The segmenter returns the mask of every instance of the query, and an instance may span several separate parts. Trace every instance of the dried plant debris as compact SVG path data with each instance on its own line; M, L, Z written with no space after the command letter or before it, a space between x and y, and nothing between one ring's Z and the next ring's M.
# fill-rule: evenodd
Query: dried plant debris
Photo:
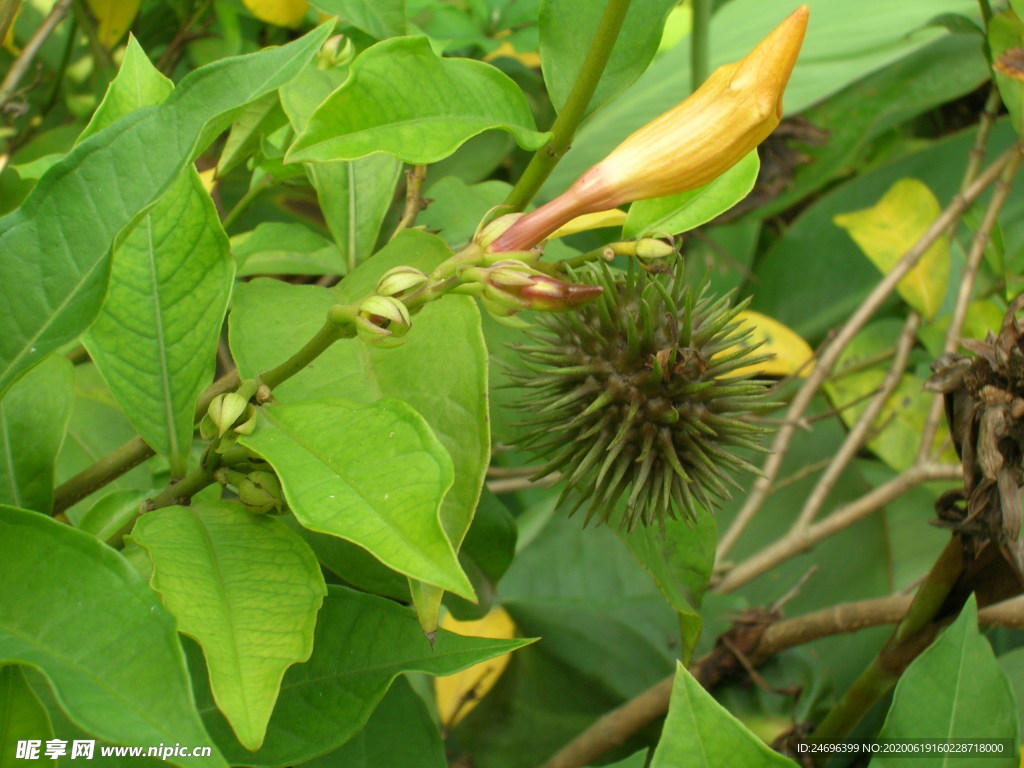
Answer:
M990 541L999 547L1020 578L1024 579L1024 549L1019 535L1021 526L1021 486L1024 481L1024 333L1016 314L1024 307L1023 295L1009 307L997 337L990 332L984 341L964 340L963 345L973 356L945 354L933 364L933 374L925 384L926 390L944 394L947 418L955 447L963 463L964 487L944 494L936 504L940 524L959 532L977 556Z

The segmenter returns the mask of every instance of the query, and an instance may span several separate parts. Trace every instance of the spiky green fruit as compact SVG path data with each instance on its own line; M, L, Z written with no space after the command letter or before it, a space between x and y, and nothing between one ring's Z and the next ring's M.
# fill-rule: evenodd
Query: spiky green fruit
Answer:
M541 316L532 344L517 346L526 368L512 374L517 383L531 390L519 406L532 414L522 444L546 460L540 475L558 471L566 485L560 503L572 498L571 512L586 504L588 522L594 515L605 521L619 520L624 529L686 515L694 519L699 506L707 509L730 497L728 486L740 487L732 476L739 471L758 471L734 449L763 450L760 437L770 430L749 420L750 414L771 405L764 400L770 383L734 372L767 359L744 341L751 330L742 328L737 316L745 304L731 307L728 298L713 298L702 286L695 292L681 280L660 278L640 270L616 277L604 266L593 279L605 289L600 297L576 312ZM626 498L623 516L618 516L617 501Z

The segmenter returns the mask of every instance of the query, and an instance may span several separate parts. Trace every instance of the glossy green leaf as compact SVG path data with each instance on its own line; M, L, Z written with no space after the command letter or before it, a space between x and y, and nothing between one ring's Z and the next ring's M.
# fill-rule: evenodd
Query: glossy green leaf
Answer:
M352 160L304 163L306 173L315 188L323 215L341 253L345 272L350 272L373 253L383 220L392 203L401 168L401 161L387 154L379 153ZM328 69L310 65L296 78L280 90L280 98L293 130L298 133L304 130L316 109L345 79L348 70L339 67Z
M107 493L87 509L77 521L76 527L117 548L121 548L124 535L130 531L139 513L139 506L149 494L144 491L120 490Z
M651 575L663 596L680 616L684 633L683 642L683 658L687 660L692 653L701 631L700 607L711 576L714 564L717 539L717 528L714 515L702 511L695 522L688 520L668 520L663 528L639 526L629 533L620 531L620 536L634 556Z
M775 752L715 700L682 664L677 665L668 713L662 735L652 757L650 768L677 768L684 765L696 768L729 768L733 766L786 767L793 768L797 763Z
M298 222L274 222L269 221L258 224L253 230L231 238L231 251L239 263L238 276L267 275L308 275L341 274L347 269L337 247L312 229Z
M394 682L362 729L337 750L302 764L307 768L381 768L385 766L409 768L448 768L445 750L438 727L422 699L413 690L404 677L399 677ZM394 738L399 732L402 738Z
M212 380L215 351L233 278L233 265L215 207L193 168L183 170L115 249L107 297L85 343L115 397L140 435L161 454L169 456L175 474L184 475L193 426L194 404L200 392ZM117 77L113 80L95 117L83 133L84 138L136 110L163 102L174 87L149 61L139 46L132 41Z
M329 31L325 26L288 45L218 62L190 73L163 104L136 111L78 145L46 173L19 209L0 220L0 249L6 254L0 262L0 302L11 310L0 316L0 391L6 389L17 377L63 343L75 338L95 319L105 294L113 242L169 185L192 158L223 129L233 110L280 85L294 75L320 46Z
M130 36L117 74L108 87L103 100L78 138L77 144L107 127L117 120L138 109L162 103L174 90L173 82L159 72L151 62L134 36Z
M407 25L405 0L313 0L312 4L322 12L339 16L341 23L356 27L379 40L407 34Z
M54 355L13 385L0 400L0 438L2 445L0 464L0 502L48 514L52 506L55 461L63 441L73 405L72 366L65 356Z
M584 63L606 4L603 0L545 0L541 3L539 18L541 59L545 83L556 109L562 109ZM673 0L649 0L630 5L588 109L593 111L630 86L647 68L657 50L668 13L677 3Z
M403 603L411 602L408 578L384 565L366 550L346 540L306 529L293 518L285 518L285 522L302 537L313 550L322 566L342 579L343 583L380 596L389 597Z
M760 168L757 151L752 151L731 168L713 181L696 189L671 196L639 201L630 206L626 222L623 228L623 235L628 238L636 238L651 235L674 235L691 230L713 219L731 208L743 199L752 190Z
M404 402L383 398L367 406L340 399L304 400L297 403L268 406L259 410L256 432L239 440L271 463L278 473L290 507L304 527L353 541L395 570L471 598L473 590L461 569L439 518L440 503L452 483L453 471L451 459L421 416Z
M428 40L422 37L392 38L369 48L352 63L349 80L319 106L289 152L289 162L352 159L384 151L410 163L432 163L451 154L468 139L486 130L497 129L511 133L523 149L538 149L547 139L547 134L535 132L533 119L521 90L510 79L489 64L467 59L442 59L432 52Z
M0 506L0 588L5 596L0 603L0 660L21 663L37 668L47 677L67 714L79 725L99 737L130 746L169 743L211 744L194 706L183 656L172 618L161 605L157 596L119 554L89 535L37 513ZM168 761L183 766L227 766L215 748L211 758L173 757Z
M994 64L1007 49L1024 47L1024 21L1013 11L1007 10L993 16L988 26L988 40ZM1011 120L1018 135L1024 134L1024 84L1021 80L1004 74L997 68L994 72L994 77L1003 101L1011 116Z
M574 675L594 681L604 690L625 701L670 673L679 652L679 620L654 583L608 526L581 531L582 520L556 513L533 542L520 551L501 583L501 602L523 634L544 638L540 648L572 670Z
M490 612L499 581L513 562L517 538L517 529L515 520L501 500L484 487L483 491L471 525L462 544L459 554L460 563L473 584L477 599L476 605L451 595L446 601L446 605L456 619L463 620L481 619Z
M187 507L171 506L140 517L131 538L146 550L154 566L151 583L177 621L178 630L194 638L203 648L214 698L242 744L253 751L261 746L286 668L310 657L317 612L327 591L318 564L310 549L298 536L273 517L249 514L240 504L229 502L206 502Z
M389 600L332 585L322 607L316 628L313 653L308 662L289 668L282 683L281 692L262 749L254 754L234 745L228 726L210 702L200 706L213 736L234 765L274 768L296 765L312 757L332 751L353 737L361 729L395 678L403 672L416 671L436 675L450 674L520 647L531 641L464 638L440 629L432 644L423 634L412 611ZM197 694L201 702L208 697L201 682L197 680Z
M276 389L274 394L285 403L313 397L339 396L370 403L381 397L398 397L419 410L448 452L457 470L453 487L446 496L441 511L444 529L455 548L459 547L473 517L490 454L487 412L487 354L481 333L479 312L470 298L451 295L430 304L413 317L412 327L399 350L371 348L355 340L335 344L312 365ZM283 361L294 346L294 338L310 338L322 324L327 309L337 301L353 302L373 291L380 274L397 265L410 265L428 272L452 253L440 238L415 230L405 230L369 261L344 280L334 292L307 286L294 286L262 279L240 287L231 317L231 348L243 376L253 376ZM440 595L431 597L436 605Z
M417 218L417 223L438 234L451 248L461 248L468 244L487 213L503 202L512 188L507 182L491 180L469 185L457 177L450 176L441 179L427 188L425 196L433 201Z
M249 104L233 122L216 167L217 176L222 178L260 149L262 140L288 123L277 94L270 93Z
M50 718L45 708L27 682L23 667L15 664L0 665L0 766L7 768L24 762L17 758L17 745L20 740L34 740L44 742L53 737L54 731Z
M941 206L929 187L918 179L906 178L898 181L889 188L876 205L869 208L835 216L833 220L838 227L844 228L865 254L883 274L888 274L905 254L937 219L941 212ZM898 283L897 290L910 305L927 319L933 318L941 305L947 291L951 257L948 238L942 235L929 247L915 267Z
M193 169L180 174L115 251L107 298L99 315L85 339L85 345L128 418L146 442L162 455L169 456L175 476L184 475L191 446L196 399L213 378L217 345L234 277L234 265L216 208Z
M815 127L798 133L799 152L808 159L796 167L790 185L755 211L758 217L768 217L786 209L836 178L842 178L860 163L868 161L876 139L916 116L971 93L991 77L990 69L976 38L965 35L947 35L906 57L864 77L806 111L803 116Z
M855 19L851 19L846 0L814 0L808 29L799 59L785 93L786 114L795 114L831 94L923 46L945 33L938 29L921 29L928 21L944 11L976 15L978 6L971 0L902 0L896 5L887 0L862 0ZM576 134L572 149L557 167L542 189L541 200L555 196L635 130L675 106L690 90L689 43L684 42L659 56L628 91L591 117ZM710 28L712 67L741 59L797 5L782 6L760 0L733 0L718 7Z
M136 436L135 431L117 406L105 382L90 362L74 367L74 402L64 441L56 462L56 481L61 484ZM147 493L154 488L153 474L148 464L143 464L122 475L104 487L104 492L139 490ZM89 497L68 511L69 518L78 525L81 516L97 499Z
M972 595L956 620L908 666L897 684L889 711L879 736L879 741L913 739L1007 739L1016 744L1018 735L1017 710L1008 679L997 661L990 645L978 630L976 600ZM935 756L887 755L881 754L872 759L871 768L894 766L918 767L955 766L962 764L959 755ZM999 758L985 759L984 763L994 768L1019 765L1019 754L1014 747L1012 753Z

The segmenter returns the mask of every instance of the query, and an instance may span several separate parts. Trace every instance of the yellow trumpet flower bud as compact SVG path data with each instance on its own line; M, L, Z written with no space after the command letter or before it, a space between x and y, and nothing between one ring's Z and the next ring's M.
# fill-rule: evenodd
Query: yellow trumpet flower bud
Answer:
M633 133L599 163L588 170L565 193L518 220L489 246L491 252L520 251L534 246L572 218L591 212L613 208L629 202L675 194L700 187L718 177L763 141L777 127L782 115L782 96L800 51L810 12L805 4L796 10L740 61L719 67L694 93L677 106Z

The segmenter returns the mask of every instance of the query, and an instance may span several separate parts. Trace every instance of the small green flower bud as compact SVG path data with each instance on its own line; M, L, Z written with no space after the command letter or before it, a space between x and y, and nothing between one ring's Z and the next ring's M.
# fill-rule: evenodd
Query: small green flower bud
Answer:
M323 45L317 55L317 64L319 69L330 69L345 66L350 63L354 56L355 50L350 38L345 35L340 34L330 37Z
M389 331L392 336L399 337L404 336L411 327L411 319L408 309L403 302L393 297L376 295L366 298L359 306L359 316L368 320L372 323Z
M377 315L373 318L360 315L354 320L357 335L364 343L383 348L392 348L403 344L404 340L396 337L390 327L385 327L377 322L382 319Z
M482 297L487 300L484 307L493 315L506 317L525 309L552 311L564 310L581 305L600 294L603 289L599 286L567 283L556 279L518 260L505 259L487 267L478 267L465 270L460 276L464 282L465 292L480 293L472 288L473 284L483 285Z
M280 511L286 506L279 480L273 473L264 471L249 472L245 477L238 481L237 490L240 502L251 512L255 514L265 514L272 511Z
M666 258L672 255L676 252L674 245L663 240L652 238L644 238L636 242L635 256L642 260L654 260Z
M520 213L510 213L499 217L490 222L478 230L473 239L475 243L486 249L490 244L514 224L524 214Z
M203 420L206 424L201 423L201 433L205 440L214 437L222 437L246 411L249 406L247 398L236 392L229 392L217 396L212 399L208 408L207 413Z
M423 286L429 281L429 277L420 270L407 266L401 266L392 269L385 273L378 282L376 291L378 295L388 297L400 297L409 295Z

